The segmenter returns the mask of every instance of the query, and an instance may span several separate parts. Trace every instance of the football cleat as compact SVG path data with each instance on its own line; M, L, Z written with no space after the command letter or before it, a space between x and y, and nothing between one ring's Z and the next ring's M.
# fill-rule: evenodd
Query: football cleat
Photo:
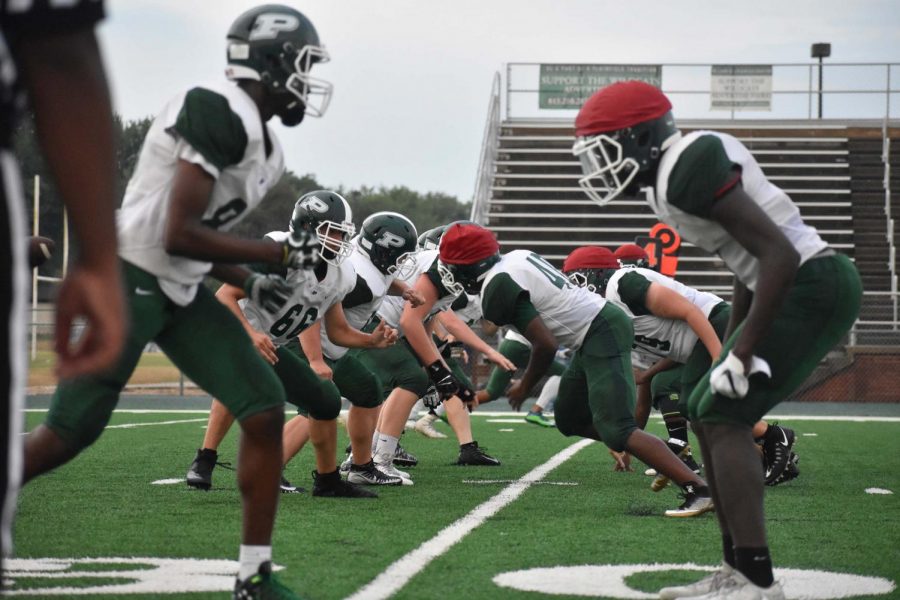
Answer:
M693 458L690 446L675 438L671 438L667 443L670 449L696 474L700 474L700 467ZM669 484L669 478L661 473L657 472L651 486L651 490L655 492L659 492Z
M418 459L413 455L407 451L398 443L395 450L393 461L394 465L407 468L410 467L415 467L418 463Z
M444 439L448 437L445 434L437 430L434 426L437 416L429 413L423 416L417 421L415 423L414 430L426 437L433 439Z
M529 423L535 424L544 427L555 427L555 423L545 418L542 413L529 411L525 417L524 420Z
M731 576L734 571L733 567L724 562L719 568L711 574L692 584L681 586L673 586L660 589L658 593L661 600L674 600L678 598L693 598L715 593L724 588L726 580L730 579Z
M349 455L340 465L339 469L341 473L345 473L345 474L349 472L352 464L352 459Z
M358 465L352 464L349 469L347 476L347 481L354 484L363 485L403 485L403 478L399 476L389 476L376 468L374 461L370 461L364 465Z
M795 440L795 432L791 429L771 423L763 438L763 454L765 483L770 484L781 476L787 467Z
M484 449L479 447L477 442L475 441L470 443L461 445L457 462L454 464L462 466L500 466L501 462L497 459L487 454Z
M682 503L678 508L665 511L665 516L669 517L682 518L694 517L699 516L714 509L713 501L710 495L708 488L698 488L691 484L687 484L680 495L683 499Z
M285 494L304 493L307 491L304 488L292 485L282 474L280 482L280 491Z
M378 498L377 494L358 485L345 481L341 478L338 469L331 473L321 474L314 470L312 473L314 483L313 488L312 495L316 497L341 498Z
M189 487L205 490L209 490L211 487L213 470L217 463L218 456L216 450L205 449L198 449L195 457L186 475L186 482Z
M272 573L271 562L267 561L261 564L257 573L242 581L236 581L232 596L233 600L300 600L298 596L276 579Z
M733 600L786 600L781 584L776 581L767 588L760 587L751 582L739 570L733 569L727 577L722 579L720 587L716 590L700 596L694 596L695 600L708 600L726 598ZM681 598L687 596L677 596Z
M402 481L402 485L413 485L413 482L409 474L396 468L392 463L382 463L377 461L373 461L377 470L390 477L399 477Z
M770 486L775 486L786 482L798 477L800 473L799 468L799 459L798 455L791 451L787 466L784 470L781 475L770 482L766 480L765 485Z

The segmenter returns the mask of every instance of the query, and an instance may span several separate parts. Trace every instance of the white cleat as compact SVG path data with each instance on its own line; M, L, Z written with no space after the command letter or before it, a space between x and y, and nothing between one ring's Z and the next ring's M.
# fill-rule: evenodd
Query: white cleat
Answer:
M436 439L446 439L447 435L439 431L434 427L434 423L438 418L431 414L426 414L417 421L414 426L414 430L427 438Z
M659 590L659 597L663 600L674 600L680 598L695 598L717 592L724 587L726 580L729 580L735 571L731 566L724 562L715 572L692 584L681 586L666 587Z
M385 463L375 462L375 467L385 475L389 477L399 477L402 481L402 485L406 486L413 485L413 482L409 474L394 467L392 463L383 464Z
M697 600L718 600L722 599L735 600L786 600L781 584L776 581L768 588L763 588L755 585L737 570L733 570L730 576L724 580L720 588L707 594L693 597Z

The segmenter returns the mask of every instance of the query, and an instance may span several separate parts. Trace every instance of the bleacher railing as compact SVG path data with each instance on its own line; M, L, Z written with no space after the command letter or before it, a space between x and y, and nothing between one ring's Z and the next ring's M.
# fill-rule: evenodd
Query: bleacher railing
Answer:
M479 159L479 165L472 205L470 220L477 223L485 223L489 204L491 185L496 159L496 140L500 123L501 91L501 79L499 71L494 73L483 139Z
M771 111L715 111L710 109L712 90L712 63L656 63L661 69L662 88L672 101L676 117L682 119L734 119L738 114L741 120L780 119L818 119L818 98L823 97L823 117L827 119L890 119L900 117L900 90L891 87L900 72L900 63L827 62L823 64L823 87L818 89L818 62L770 63L760 66L772 67ZM507 63L505 73L504 115L506 119L526 118L549 118L572 119L578 109L540 109L538 100L541 63Z

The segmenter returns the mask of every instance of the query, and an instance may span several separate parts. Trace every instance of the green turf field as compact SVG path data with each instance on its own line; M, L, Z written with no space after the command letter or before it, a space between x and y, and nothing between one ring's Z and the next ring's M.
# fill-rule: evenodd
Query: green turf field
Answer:
M409 431L402 443L420 458L412 487L381 489L378 500L334 500L313 498L308 494L282 496L274 547L282 578L307 598L364 598L427 598L537 598L553 592L557 598L598 597L643 598L660 587L697 578L703 573L671 566L655 572L634 569L590 569L589 565L717 564L720 544L713 515L683 520L665 519L660 513L679 503L673 488L654 494L639 462L635 473L613 473L606 449L594 443L577 451L532 484L511 484L579 441L523 422L491 422L499 417L477 415L472 418L476 439L504 463L498 468L450 466L457 453L454 440L429 440ZM18 558L101 558L107 560L73 564L63 561L21 562L11 591L55 597L40 589L109 585L156 590L136 597L120 587L101 597L224 598L223 591L162 595L162 588L176 591L184 580L213 591L230 587L235 566L217 561L236 559L239 536L239 497L233 472L217 469L211 492L190 491L185 485L150 485L154 481L182 477L203 437L204 414L186 413L116 413L111 425L169 423L109 429L99 442L72 463L30 484L21 493L16 532ZM784 421L798 432L801 477L767 492L770 541L776 568L825 571L900 580L900 422ZM807 597L900 598L898 590L862 595L873 580L836 580L806 571L784 580L800 582ZM308 487L313 462L310 446L287 468L290 481ZM232 432L220 452L220 460L234 460L236 435ZM214 559L189 566L157 559ZM41 413L28 412L28 428L41 421ZM440 532L466 515L450 537ZM577 566L581 569L538 571L533 569ZM869 494L867 488L891 490L893 494ZM663 432L659 421L651 421L654 433Z

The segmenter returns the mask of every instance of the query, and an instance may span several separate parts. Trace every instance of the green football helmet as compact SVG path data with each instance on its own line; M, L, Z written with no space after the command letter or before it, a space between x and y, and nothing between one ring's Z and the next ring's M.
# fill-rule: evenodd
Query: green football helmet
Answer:
M423 233L418 237L417 246L419 250L437 250L439 247L440 239L447 226L445 225L441 225L428 230Z
M413 267L417 241L417 232L413 223L403 215L395 212L379 212L371 215L363 221L359 235L356 239L357 249L368 258L379 271L385 274L395 274L402 279L410 274Z
M321 257L325 262L337 266L352 252L353 246L351 240L355 233L355 227L352 221L352 211L348 202L338 193L327 190L317 190L303 195L296 201L289 226L291 233L304 230L315 234L321 246Z
M235 20L227 34L227 79L260 81L275 100L278 107L275 112L286 126L298 125L306 114L319 117L327 110L333 87L326 80L310 77L312 64L328 62L329 57L312 23L299 11L284 5L266 4L246 11Z

